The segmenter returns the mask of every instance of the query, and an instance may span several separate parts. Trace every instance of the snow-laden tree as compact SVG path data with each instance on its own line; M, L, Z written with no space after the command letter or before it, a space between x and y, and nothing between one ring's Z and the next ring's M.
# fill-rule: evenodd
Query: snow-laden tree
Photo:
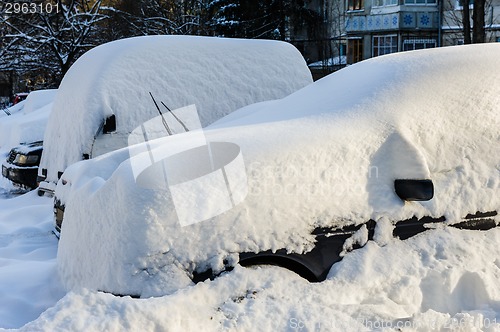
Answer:
M113 0L111 10L113 16L111 22L121 37L144 35L169 34L177 34L206 35L211 33L205 23L206 9L206 1L200 0Z
M2 31L0 37L0 71L14 71L21 75L32 75L41 74L46 81L46 85L53 86L58 84L73 62L84 52L90 48L102 42L97 32L99 23L108 17L101 9L102 0L58 0L49 2L54 5L49 10L46 6L34 13L8 13L6 5L2 6L0 14L0 24Z
M228 37L261 38L287 40L290 33L290 28L294 25L310 18L311 14L307 7L308 0L214 0L207 3L207 8L211 15L211 23L216 34Z

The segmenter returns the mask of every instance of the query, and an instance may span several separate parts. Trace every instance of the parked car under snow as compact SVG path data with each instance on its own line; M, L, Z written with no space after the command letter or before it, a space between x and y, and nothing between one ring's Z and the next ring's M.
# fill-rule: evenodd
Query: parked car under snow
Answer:
M38 186L37 177L38 167L43 149L43 140L44 133L52 107L52 102L57 91L53 89L41 90L31 92L26 99L15 105L21 107L14 112L7 112L11 115L0 118L0 150L8 152L7 157L2 162L2 175L11 181L16 185L27 188L33 189Z
M52 194L57 181L68 166L83 159L88 159L128 145L127 139L131 131L142 123L158 115L152 96L161 109L166 112L165 106L174 109L196 103L199 113L199 122L205 126L238 109L252 103L281 98L311 83L312 77L300 52L290 44L277 41L188 36L168 36L163 35L130 38L111 42L94 48L86 53L75 62L62 80L49 122L44 140L44 148L39 173L40 191Z
M351 249L376 238L380 243L393 236L403 239L431 228L449 226L476 229L487 229L498 225L500 202L500 139L499 135L500 75L500 45L487 44L399 53L375 58L347 67L280 100L246 106L209 126L202 132L207 144L192 146L196 133L179 134L122 149L69 167L57 185L56 194L66 205L58 253L58 264L61 280L66 288L82 287L114 293L146 297L167 294L198 280L229 270L235 265L274 264L289 268L314 281L322 280L328 275L330 267ZM219 209L226 200L230 204L228 209ZM195 191L192 197L180 187ZM183 219L186 215L193 218L190 223ZM186 203L180 210L177 202ZM203 219L206 211L211 217Z
M23 144L12 149L9 153L6 160L2 164L2 176L3 176L19 186L32 189L36 188L38 184L37 181L38 165L39 165L43 149L43 141L38 141L27 144Z

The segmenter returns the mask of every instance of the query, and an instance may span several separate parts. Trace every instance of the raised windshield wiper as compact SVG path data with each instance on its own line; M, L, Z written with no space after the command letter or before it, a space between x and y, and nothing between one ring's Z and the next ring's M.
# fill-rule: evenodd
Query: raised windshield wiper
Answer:
M154 103L156 108L160 115L161 116L163 125L167 131L168 134L171 135L173 134L172 131L168 125L163 113L160 109L156 101L151 92L149 92L150 95ZM185 124L181 121L179 117L177 117L173 111L162 101L159 102L168 110L168 111L174 118L177 122L179 122L185 131L186 132L190 131L189 130Z

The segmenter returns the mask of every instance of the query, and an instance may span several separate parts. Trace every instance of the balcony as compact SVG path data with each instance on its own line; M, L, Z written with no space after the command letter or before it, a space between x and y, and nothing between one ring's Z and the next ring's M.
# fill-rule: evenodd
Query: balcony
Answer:
M380 14L358 15L347 15L345 23L346 32L348 33L355 32L393 30L413 30L417 29L420 30L438 29L438 11L397 11L399 12Z

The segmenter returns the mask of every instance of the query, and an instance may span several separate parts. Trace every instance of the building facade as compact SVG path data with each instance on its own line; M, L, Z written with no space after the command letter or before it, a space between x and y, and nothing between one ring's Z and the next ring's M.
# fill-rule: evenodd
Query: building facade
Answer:
M438 47L440 38L440 20L438 0L347 0L346 13L347 63L354 63L368 58L401 51Z
M420 49L463 44L464 34L462 29L463 25L461 0L346 0L346 10L345 29L347 41L347 62L351 64L369 58L390 53ZM486 42L500 42L500 0L489 0L486 4L485 16ZM471 0L470 8L473 8L473 0Z

